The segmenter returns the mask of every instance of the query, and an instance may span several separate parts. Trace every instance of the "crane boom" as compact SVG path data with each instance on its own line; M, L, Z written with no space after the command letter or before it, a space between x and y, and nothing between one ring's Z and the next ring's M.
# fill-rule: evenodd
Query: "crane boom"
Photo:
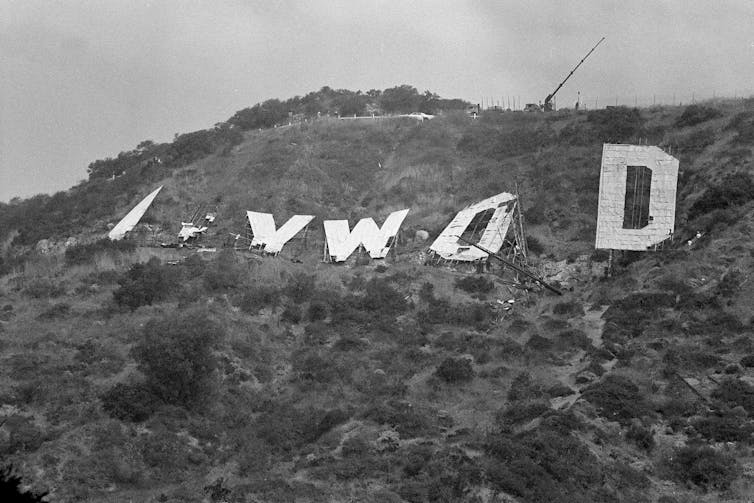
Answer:
M602 37L595 45L581 60L571 71L562 82L558 85L556 89L546 97L544 103L544 107L545 111L552 111L552 105L551 100L559 90L571 76L576 70L589 56L597 47L601 42L605 40L605 37Z

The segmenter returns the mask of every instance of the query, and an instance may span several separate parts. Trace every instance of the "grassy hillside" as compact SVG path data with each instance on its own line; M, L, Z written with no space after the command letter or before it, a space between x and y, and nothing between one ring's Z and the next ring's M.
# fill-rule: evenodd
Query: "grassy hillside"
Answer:
M92 171L101 174L122 161L122 176L96 176L63 194L0 206L3 269L0 286L0 452L36 491L49 491L51 501L328 501L705 502L753 499L754 353L752 318L754 102L736 100L680 108L614 109L551 114L485 113L477 121L452 110L424 123L399 119L342 121L310 115L290 126L259 128L260 108L239 113L199 148L204 133L166 145L146 145ZM601 277L605 257L593 249L602 142L658 144L681 159L675 243L659 252L620 255L612 278ZM518 182L534 250L533 265L567 290L563 297L514 289L496 271L482 276L422 265L412 231L425 228L433 238L462 206L513 187ZM165 186L147 220L167 239L200 203L218 209L218 222L207 242L221 244L227 233L243 229L246 210L271 211L279 224L298 212L318 215L306 244L289 251L301 261L256 257L224 249L207 257L180 250L106 244L96 241L133 204L159 184ZM338 266L321 263L321 218L384 218L391 210L411 208L396 258ZM56 207L58 226L37 226ZM39 239L51 240L53 253L34 251ZM684 242L699 232L704 234L690 246ZM511 311L500 305L514 298Z

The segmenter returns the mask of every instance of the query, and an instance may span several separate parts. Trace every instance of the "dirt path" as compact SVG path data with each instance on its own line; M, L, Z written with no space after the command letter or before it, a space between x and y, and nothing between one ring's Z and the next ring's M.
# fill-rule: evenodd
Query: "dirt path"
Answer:
M566 365L553 369L553 373L556 378L577 392L568 396L552 398L550 402L553 409L569 408L580 398L581 394L578 386L575 381L579 368L583 366L583 361L586 355L585 351L580 350L574 353ZM600 348L603 344L602 337L602 332L604 324L602 317L607 308L601 308L598 310L589 310L573 327L584 331L594 347ZM603 366L609 371L618 360L614 359Z

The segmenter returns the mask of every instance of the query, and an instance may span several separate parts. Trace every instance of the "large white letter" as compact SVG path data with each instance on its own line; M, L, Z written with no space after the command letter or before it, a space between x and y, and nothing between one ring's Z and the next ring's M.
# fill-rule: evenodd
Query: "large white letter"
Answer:
M268 253L279 253L284 245L300 231L309 224L314 217L313 215L294 215L282 226L276 230L273 214L247 211L247 216L253 233L252 246L262 246L264 251Z
M446 260L473 261L486 258L488 254L457 239L462 235L477 214L494 208L494 212L487 223L478 244L483 247L495 253L502 247L511 221L515 202L516 197L508 193L502 193L462 209L454 218L429 248Z
M114 241L122 239L126 233L130 232L139 221L152 203L155 198L163 187L161 186L140 201L108 234L109 239Z
M382 228L378 227L372 218L361 219L351 231L347 220L324 220L324 226L329 257L334 262L344 262L361 244L372 258L385 258L392 244L391 239L395 238L402 223L410 210L406 209L391 213L384 222Z

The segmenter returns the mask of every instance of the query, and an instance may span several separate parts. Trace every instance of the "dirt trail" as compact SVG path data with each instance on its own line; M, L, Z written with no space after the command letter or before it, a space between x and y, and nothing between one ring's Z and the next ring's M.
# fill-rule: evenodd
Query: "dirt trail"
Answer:
M553 369L553 374L559 380L576 391L574 394L563 397L556 397L550 400L552 409L569 408L580 398L581 394L578 386L575 381L577 375L580 367L583 367L583 361L587 352L581 350L574 353L567 364ZM594 347L600 348L603 344L602 337L602 332L604 324L602 317L607 308L601 308L597 310L589 310L578 322L574 324L574 328L580 329L584 331ZM615 359L603 365L608 372L618 360Z

